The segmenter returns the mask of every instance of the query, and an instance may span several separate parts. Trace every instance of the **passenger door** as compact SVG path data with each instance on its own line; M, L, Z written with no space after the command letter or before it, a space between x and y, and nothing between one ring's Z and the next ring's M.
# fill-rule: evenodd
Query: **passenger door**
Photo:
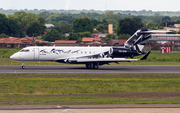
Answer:
M38 48L34 48L34 60L39 60L39 49Z

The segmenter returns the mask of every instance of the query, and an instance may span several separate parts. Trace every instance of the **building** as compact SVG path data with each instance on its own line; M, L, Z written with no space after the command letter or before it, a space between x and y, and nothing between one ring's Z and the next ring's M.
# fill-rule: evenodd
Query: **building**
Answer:
M92 37L94 38L98 38L98 33L92 33Z
M49 29L55 26L52 24L45 24L46 28Z
M113 33L113 23L109 23L108 28L108 33L111 34Z
M36 37L28 37L20 38L10 37L8 38L0 38L0 48L17 48L15 47L21 48L29 46L33 46L36 42L42 43L46 43L47 42L40 39L36 40Z
M98 37L102 38L100 37L105 38L107 35L107 33L100 33L99 32Z
M180 24L174 24L175 27L180 28Z
M73 44L77 43L77 40L55 40L54 44Z
M128 39L119 39L119 45L121 45L125 43Z
M163 27L165 28L161 30L172 31L179 31L180 29L179 27Z
M55 42L54 43L50 43L47 45L52 46L54 45L59 46L79 46L79 43L78 45L77 40L55 40Z
M93 38L87 37L83 37L82 40L83 43L86 44L101 44L101 38Z

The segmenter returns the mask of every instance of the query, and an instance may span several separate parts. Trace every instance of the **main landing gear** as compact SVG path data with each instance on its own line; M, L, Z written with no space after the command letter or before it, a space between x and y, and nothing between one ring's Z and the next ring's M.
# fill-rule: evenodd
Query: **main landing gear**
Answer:
M87 63L86 66L87 69L98 69L99 67L98 63Z
M26 69L26 65L24 61L22 61L22 69Z

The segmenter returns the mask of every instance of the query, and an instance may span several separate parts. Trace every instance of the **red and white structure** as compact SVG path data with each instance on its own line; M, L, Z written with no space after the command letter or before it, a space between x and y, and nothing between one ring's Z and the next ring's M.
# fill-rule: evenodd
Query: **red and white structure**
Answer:
M163 53L170 53L172 51L171 47L161 47L160 52Z

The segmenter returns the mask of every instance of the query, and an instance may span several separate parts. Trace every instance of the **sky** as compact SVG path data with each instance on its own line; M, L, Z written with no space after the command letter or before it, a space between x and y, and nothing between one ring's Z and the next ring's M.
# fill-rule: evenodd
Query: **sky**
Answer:
M108 10L134 10L138 11L143 10L162 11L180 11L180 0L0 0L0 8L7 9L18 9L16 10L25 9L45 9L49 10L54 9L60 10L58 9L72 10L70 9L80 10L84 9L91 10L89 9L99 10L103 10L101 11Z

